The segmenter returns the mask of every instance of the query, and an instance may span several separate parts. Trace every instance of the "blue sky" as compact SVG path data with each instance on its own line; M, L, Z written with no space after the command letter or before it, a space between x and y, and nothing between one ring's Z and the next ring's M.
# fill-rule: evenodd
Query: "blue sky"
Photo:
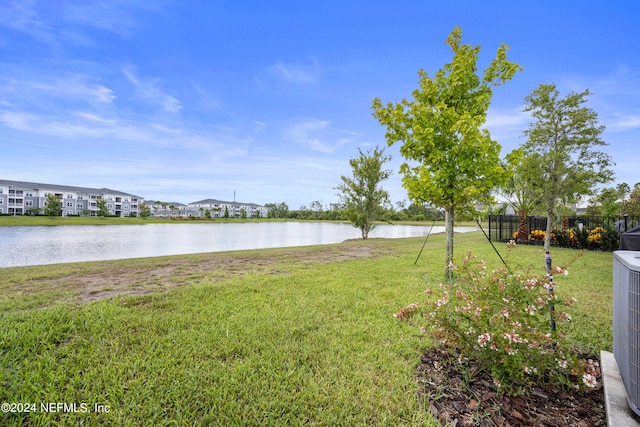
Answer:
M513 80L495 90L486 126L502 147L502 157L525 141L521 135L531 119L522 111L523 100L538 84L555 82L564 97L569 91L592 90L588 105L596 110L606 128L604 138L615 163L615 182L639 183L640 149L640 3L635 0L617 1L566 0L562 1L370 1L62 0L0 0L0 178L117 189L150 199L186 203L207 198L230 200L264 203L285 201L293 210L319 199L325 205L335 202L340 176L350 174L349 159L358 156L358 148L386 147L383 129L370 113L373 98L394 102L410 95L417 85L420 67L432 75L453 57L444 42L456 24L463 29L463 43L482 46L479 63L483 70L502 41L510 46L509 58L525 67ZM384 185L394 203L408 198L401 186L399 145L386 148L394 174Z

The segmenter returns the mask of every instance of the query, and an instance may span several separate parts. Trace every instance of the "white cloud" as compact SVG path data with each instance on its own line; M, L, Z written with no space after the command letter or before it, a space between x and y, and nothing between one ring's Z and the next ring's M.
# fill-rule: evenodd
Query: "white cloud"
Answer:
M108 104L113 102L117 97L111 89L101 84L92 81L93 79L88 76L80 74L64 74L59 76L50 78L49 80L37 79L17 79L13 77L0 77L0 82L4 82L3 91L11 94L11 98L15 100L25 100L30 103L37 104L34 100L50 98L55 98L64 100L68 100L72 98L91 103L101 103Z
M135 85L136 93L140 98L157 105L161 106L165 111L173 113L178 113L182 108L180 101L172 96L165 93L159 88L160 80L153 78L145 78L141 79L128 69L123 69L123 73L129 82Z
M316 59L312 59L311 64L286 63L279 61L267 68L267 73L279 79L289 83L297 84L314 83L319 80L321 73L320 66Z
M94 44L94 39L89 29L97 29L124 37L131 37L139 27L139 23L134 14L139 10L156 10L161 3L156 1L103 1L69 0L62 2L27 0L15 0L0 8L0 25L28 35L38 42L49 46L57 50L61 48L66 44L89 46Z
M313 150L325 153L331 153L335 150L331 146L320 140L315 134L325 129L329 126L330 122L313 119L292 126L286 132L286 138L307 147Z
M526 112L522 111L522 107L516 107L518 108L502 109L490 108L487 115L487 119L484 126L490 133L492 138L500 143L503 147L516 148L520 143L519 139L523 136L523 131L527 129L528 125L531 121L531 116Z
M615 131L624 131L636 129L640 129L640 115L627 115L625 116L615 117L608 120L604 121L607 129Z
M268 127L268 123L262 121L256 120L253 121L253 122L255 126L254 128L254 132L259 132L263 130Z
M200 105L207 109L217 109L221 107L222 103L214 98L202 88L202 86L192 81L191 84L193 88L199 95L201 100Z
M99 29L113 33L123 37L128 37L132 35L137 28L139 24L133 16L132 11L137 5L133 2L89 2L83 0L78 2L69 1L64 6L64 21L76 24Z
M12 129L32 134L37 134L64 138L68 140L80 140L85 143L87 138L98 141L107 141L111 143L136 142L159 147L173 147L177 146L189 150L214 152L219 154L224 150L235 150L239 149L244 150L247 141L227 133L218 131L206 133L201 131L179 127L164 123L150 122L138 123L113 116L102 116L94 112L80 111L75 110L61 114L53 115L14 111L0 111L0 124Z
M328 154L333 154L342 146L356 142L354 136L358 135L357 133L331 127L331 122L314 118L310 118L291 126L285 131L285 138L288 140L304 146L312 150Z
M55 30L52 24L45 21L47 17L41 15L37 9L38 3L33 0L26 0L24 1L15 1L6 6L0 8L0 25L27 34L39 42L51 45L57 45Z

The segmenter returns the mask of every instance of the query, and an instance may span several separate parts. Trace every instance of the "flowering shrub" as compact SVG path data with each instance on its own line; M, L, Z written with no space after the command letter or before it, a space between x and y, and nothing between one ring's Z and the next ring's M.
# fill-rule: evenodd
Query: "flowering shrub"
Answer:
M618 249L620 240L620 236L617 230L613 229L607 229L599 226L591 229L585 227L563 228L559 229L554 227L551 234L551 243L553 246L579 249L589 249L611 251ZM539 244L545 239L546 231L538 229L532 231L529 235L529 239L530 243ZM518 231L512 234L513 239L517 239Z
M530 239L533 240L540 240L540 241L545 239L546 233L544 230L533 230L530 234Z
M557 309L575 303L575 298L559 299L554 292L555 284L549 276L539 277L528 271L518 275L505 269L488 271L484 261L478 259L470 252L463 259L461 264L452 265L456 278L452 284L440 284L425 291L433 298L421 304L415 303L404 308L394 316L399 319L406 319L423 312L429 329L433 336L463 359L472 359L480 365L481 369L490 374L501 392L516 393L541 382L551 382L574 388L585 389L596 387L599 368L596 363L580 361L567 345L562 333L550 333L551 305ZM571 321L571 315L556 310L553 315L554 321ZM553 274L567 274L565 267L555 267Z
M567 228L559 230L554 227L551 240L555 246L564 247L574 248L579 246L579 244L575 231Z
M588 235L587 240L590 246L596 247L600 247L601 241L602 241L602 237L606 232L607 231L603 228L601 227L597 227L591 230L590 230Z

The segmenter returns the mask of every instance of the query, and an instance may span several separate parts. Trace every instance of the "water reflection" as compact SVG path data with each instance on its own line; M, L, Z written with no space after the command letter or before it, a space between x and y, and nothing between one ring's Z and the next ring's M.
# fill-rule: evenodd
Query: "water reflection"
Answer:
M253 222L249 223L193 224L170 224L28 227L0 227L0 267L20 266L158 256L208 252L339 243L345 240L360 238L360 231L348 224L321 222ZM373 238L398 238L424 236L430 231L430 226L379 225L369 235ZM443 232L445 228L436 226L431 233ZM473 231L475 228L455 228L460 232Z

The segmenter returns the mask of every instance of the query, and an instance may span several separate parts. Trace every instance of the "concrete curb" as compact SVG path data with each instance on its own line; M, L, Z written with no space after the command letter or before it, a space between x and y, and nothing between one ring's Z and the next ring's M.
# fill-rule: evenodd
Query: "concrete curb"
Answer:
M605 351L601 351L600 355L602 376L604 387L605 403L607 418L607 425L610 427L636 427L640 426L639 418L636 415L630 408L627 401L625 388L613 353Z

